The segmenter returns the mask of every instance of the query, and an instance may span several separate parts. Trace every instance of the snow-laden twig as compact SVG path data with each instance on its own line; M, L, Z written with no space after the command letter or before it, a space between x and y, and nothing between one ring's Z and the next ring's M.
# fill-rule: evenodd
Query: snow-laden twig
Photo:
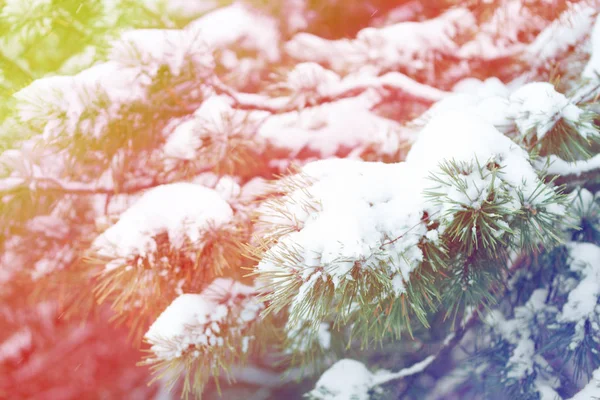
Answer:
M427 357L421 361L416 363L409 367L401 369L400 371L394 372L389 372L378 374L375 377L372 382L372 385L375 386L383 384L389 382L393 380L399 379L420 373L424 371L426 367L436 360L436 355L432 355Z
M453 349L462 339L467 331L479 321L479 314L483 308L482 306L475 309L466 317L461 325L456 331L449 334L444 340L442 345L435 354L431 355L416 363L408 367L402 369L396 372L388 372L376 374L372 382L373 387L395 380L400 379L419 374L426 371L433 363L436 360L443 357Z

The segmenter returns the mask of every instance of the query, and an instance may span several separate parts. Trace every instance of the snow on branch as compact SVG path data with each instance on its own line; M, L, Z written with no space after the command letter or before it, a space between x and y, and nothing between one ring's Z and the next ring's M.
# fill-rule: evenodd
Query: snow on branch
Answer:
M14 95L17 100L17 112L22 122L29 125L33 131L42 132L45 139L56 138L65 132L71 137L80 132L86 137L103 138L111 121L125 117L123 106L139 103L145 104L151 101L151 87L166 77L192 79L203 81L213 74L215 66L214 51L238 44L241 48L258 50L268 61L276 61L279 57L279 33L273 20L241 4L236 4L213 11L203 16L183 29L137 29L125 31L111 46L107 62L97 64L73 76L57 76L38 79Z
M117 117L121 105L143 99L145 94L142 87L138 82L137 71L124 69L118 63L109 61L92 67L74 76L57 76L38 79L14 95L17 100L17 112L22 122L31 125L32 129L42 133L45 139L54 138L65 133L71 136L78 132L83 132L87 135L98 137L102 135L110 120Z
M437 102L446 96L446 92L418 82L399 72L391 72L378 77L359 75L351 75L343 79L333 72L325 69L315 63L300 63L288 74L288 79L284 86L289 89L292 94L287 97L277 97L273 98L249 93L238 93L218 81L213 81L212 85L218 93L226 94L234 100L234 107L244 110L251 110L266 111L272 114L280 114L298 110L307 107L313 107L357 96L369 90L374 90L380 92L388 92L409 97L429 103Z
M322 375L317 382L315 389L308 393L309 398L315 400L342 400L346 399L367 400L370 398L368 393L372 386L373 374L367 369L365 365L357 361L349 359L343 359L338 361L324 373Z
M377 390L377 386L393 380L406 377L420 373L435 360L435 356L429 356L423 360L399 371L393 372L382 370L372 373L361 363L357 361L349 359L343 359L338 361L326 371L321 376L317 382L315 388L307 394L309 399L318 400L344 400L348 399L361 400L368 400L370 397L368 392Z
M256 272L273 311L289 307L288 333L294 333L305 320L314 323L316 332L319 323L330 317L343 324L359 308L369 307L352 303L353 299L365 296L361 285L376 285L378 289L373 299L363 300L363 304L378 304L406 297L413 312L419 317L426 300L419 298L418 281L411 279L411 275L427 273L423 265L445 268L473 262L469 257L477 249L488 252L490 259L499 260L498 249L508 244L518 230L520 240L559 240L554 231L565 210L560 197L553 188L544 184L531 164L527 152L491 125L466 113L453 112L436 115L421 132L404 163L389 164L356 162L349 160L325 160L307 164L300 174L281 180L279 188L283 196L270 198L259 209L259 217L256 227L259 240L254 254L259 261ZM456 254L447 252L442 243L459 242L461 247ZM469 289L468 272L463 281L463 290ZM282 284L286 290L276 290ZM323 306L324 299L332 303ZM393 186L388 182L401 182Z
M215 164L227 174L234 169L249 164L259 158L254 155L265 150L267 145L280 149L289 149L294 155L305 149L312 149L323 157L336 154L340 149L353 149L357 152L373 146L379 154L396 154L402 139L400 125L392 120L380 117L370 110L383 96L377 92L391 90L395 93L404 93L405 88L411 88L421 101L428 103L445 96L445 92L417 83L398 73L391 73L379 78L350 78L341 80L336 74L317 65L306 63L291 72L289 78L282 86L293 92L288 96L270 98L259 94L239 93L213 78L212 84L219 96L211 96L195 111L193 117L177 126L169 137L165 149L167 157L185 160L198 160ZM239 165L222 165L224 159L240 161ZM223 149L229 149L234 155L224 153Z
M523 85L512 92L500 82L491 79L478 84L469 81L457 85L456 93L438 102L419 118L416 122L425 123L440 113L461 112L466 110L491 123L498 129L512 136L516 134L518 143L530 151L535 148L542 156L556 155L567 161L581 160L591 156L591 144L600 140L600 134L593 121L596 113L584 105L577 104L577 92L572 99L557 91L552 84L545 82L534 82Z
M168 386L172 386L179 379L180 373L184 375L183 394L187 396L190 391L196 396L200 395L206 382L213 376L216 380L223 369L228 373L228 365L243 362L249 351L250 342L256 339L254 326L264 306L255 297L253 288L227 278L217 278L199 294L186 293L179 296L163 311L146 332L145 339L150 345L150 354L142 363L153 365L154 369L164 373L168 372L172 378Z
M569 293L567 301L564 305L561 312L558 317L559 322L575 324L571 343L569 345L569 350L575 350L588 335L594 336L585 325L590 323L596 326L592 330L598 332L600 331L598 324L600 321L600 306L597 304L600 299L600 247L590 243L569 243L569 255L572 259L569 265L571 270L582 278L579 282ZM600 340L591 338L596 342L596 347Z
M573 162L567 162L555 156L550 157L549 160L550 164L547 170L549 174L555 174L563 176L568 175L575 175L579 176L588 172L593 172L600 169L600 155L596 155L587 160L581 160Z
M265 15L241 2L236 2L228 7L221 7L205 15L190 23L185 29L196 34L212 49L223 49L236 44L244 49L257 51L260 57L273 62L277 61L280 57L279 43L280 39L280 34L275 18Z
M528 46L521 39L531 35L531 31L541 30L547 23L544 17L527 6L520 0L505 0L497 2L491 14L484 19L473 33L472 38L460 46L458 53L459 57L465 59L476 59L491 60L517 56Z
M266 145L257 132L260 126L269 114L263 111L246 112L232 107L230 97L214 95L205 100L198 109L194 111L192 118L176 126L168 138L164 148L164 153L168 160L172 159L198 163L204 166L210 166L217 174L238 174L244 171L252 171L252 166L260 162L260 155L264 150Z
M600 140L600 133L593 121L595 113L588 111L574 104L572 100L555 90L551 83L535 82L523 86L511 94L509 98L510 104L508 111L508 115L513 118L524 142L528 148L538 147L540 154L544 156L554 154L568 161L590 158L591 154L590 142Z
M590 32L595 18L597 14L598 0L590 0L592 1L567 2L567 8L559 17L543 30L540 33L533 42L529 44L525 50L524 58L535 66L540 66L549 62L555 59L568 50L568 48L582 42Z
M184 183L175 183L156 187L146 193L130 208L122 214L118 222L98 237L95 241L93 246L98 256L111 258L113 260L107 268L115 267L114 259L125 260L137 256L148 257L152 258L152 253L157 250L158 245L154 238L158 234L167 233L169 242L173 248L181 248L187 240L197 244L201 239L201 232L206 229L212 224L221 225L231 221L233 214L231 207L215 192L199 185ZM164 211L157 213L156 209Z
M541 318L542 314L552 307L546 304L548 293L546 289L536 289L525 305L514 308L514 318L507 320L499 310L493 310L486 318L493 332L509 344L511 348L505 368L506 372L505 377L508 385L514 384L519 385L528 378L534 392L541 394L552 394L551 398L557 396L556 390L560 387L560 381L557 377L558 373L553 369L543 355L536 352L535 332L532 325L536 318Z
M285 48L288 54L300 61L310 61L330 66L335 72L346 72L355 71L368 66L380 71L388 69L394 69L400 66L410 71L425 69L429 67L428 63L434 59L436 53L451 53L457 50L458 46L453 39L466 30L472 29L475 22L471 13L467 9L456 8L448 11L436 18L422 22L404 22L382 28L365 28L359 32L356 39L350 41L345 39L333 41L327 40L305 33L299 33L286 43Z

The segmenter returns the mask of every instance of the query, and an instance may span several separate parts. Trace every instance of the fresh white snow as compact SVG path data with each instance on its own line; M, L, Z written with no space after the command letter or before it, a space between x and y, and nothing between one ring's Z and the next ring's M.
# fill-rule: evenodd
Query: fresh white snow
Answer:
M167 233L172 248L180 248L187 239L201 248L202 232L210 226L219 226L230 221L233 215L233 211L227 202L215 191L199 185L188 183L176 183L156 187L146 192L139 200L120 216L119 221L108 229L95 240L93 246L99 256L109 257L112 261L107 266L107 270L122 264L133 256L152 257L156 248L155 235L162 233Z
M152 345L151 349L157 360L170 360L194 353L203 354L211 347L221 347L226 345L225 338L233 336L254 321L264 306L253 297L254 289L228 278L217 278L199 294L183 294L179 296L164 310L147 331L145 335L146 340ZM220 330L226 327L227 332Z

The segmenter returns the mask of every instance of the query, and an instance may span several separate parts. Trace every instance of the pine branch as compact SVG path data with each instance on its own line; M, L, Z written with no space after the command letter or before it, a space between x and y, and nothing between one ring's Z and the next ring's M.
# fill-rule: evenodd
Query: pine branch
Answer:
M371 89L387 92L399 93L429 103L435 102L445 97L448 93L436 88L416 82L407 76L399 73L389 73L382 76L355 82L347 85L342 85L330 95L322 96L310 103L302 105L313 107L318 106L352 97L356 97ZM238 93L217 79L213 79L210 84L218 94L223 94L231 98L234 102L233 108L251 111L266 111L272 114L279 114L296 111L300 108L297 104L290 102L288 97L267 98L260 95L245 93Z
M41 192L57 192L65 194L82 195L107 194L133 194L162 184L154 180L150 182L146 183L122 187L108 186L95 183L77 182L68 181L47 177L34 177L29 179L19 178L7 178L0 180L0 196L4 196L14 194L21 191L27 190Z
M485 307L485 303L481 303L474 309L473 309L467 317L463 319L463 322L457 330L449 334L444 340L441 346L436 353L425 358L421 361L414 364L397 372L384 375L376 378L373 386L380 385L391 381L415 376L419 374L429 372L436 367L435 361L445 359L462 340L465 334L479 323ZM513 263L508 272L511 275L518 270L524 267L529 259L528 255L524 254Z
M25 178L15 177L9 177L0 179L0 197L15 194L22 191L51 192L72 195L89 195L104 194L108 195L125 194L133 194L165 184L171 183L171 181L164 181L153 178L148 182L129 185L125 185L122 187L111 185L104 185L95 183L68 181L60 179L48 177L34 177ZM211 164L200 168L196 172L198 175L203 173L210 172L216 167Z

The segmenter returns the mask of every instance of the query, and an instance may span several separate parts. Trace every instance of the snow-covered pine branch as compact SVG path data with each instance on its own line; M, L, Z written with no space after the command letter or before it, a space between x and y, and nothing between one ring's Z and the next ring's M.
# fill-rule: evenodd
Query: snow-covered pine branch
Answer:
M267 339L266 335L261 336L256 326L259 320L259 313L264 307L256 298L253 288L226 278L217 278L207 286L198 294L180 294L160 315L150 327L145 336L145 340L151 345L150 350L151 354L144 361L162 374L167 374L170 378L169 386L174 385L180 375L184 375L183 393L201 393L207 381L213 376L216 380L222 372L227 373L231 365L244 359L247 355L251 341Z
M0 54L2 72L7 64L28 82L0 73L0 83L14 92L0 128L3 140L0 223L0 324L9 328L0 334L0 396L35 397L40 392L83 398L90 397L65 379L78 371L90 380L116 356L101 362L106 346L115 349L109 318L126 321L135 340L145 338L148 353L141 366L149 366L159 384L196 397L225 388L219 376L224 372L230 388L246 390L242 396L298 396L311 385L295 386L292 378L273 379L289 370L294 378L317 381L312 397L345 399L353 394L366 400L370 394L415 399L441 392L448 398L577 398L594 394L600 361L597 351L598 323L597 247L600 243L598 208L598 2L593 0L543 2L511 0L457 4L435 2L356 0L257 2L184 2L180 0L148 0L128 9L128 1L61 2L35 1L29 14L15 0L2 3L0 13L14 25L7 43L26 33L56 41L65 36L59 25L78 36L70 59L61 45L54 60L40 44L38 60L22 49ZM108 386L111 398L152 397L146 369L128 370L133 354L118 364L123 376ZM41 383L29 380L51 363L57 374ZM72 346L90 350L95 358L83 362ZM253 377L238 385L228 380L238 376ZM341 18L347 26L334 32Z

